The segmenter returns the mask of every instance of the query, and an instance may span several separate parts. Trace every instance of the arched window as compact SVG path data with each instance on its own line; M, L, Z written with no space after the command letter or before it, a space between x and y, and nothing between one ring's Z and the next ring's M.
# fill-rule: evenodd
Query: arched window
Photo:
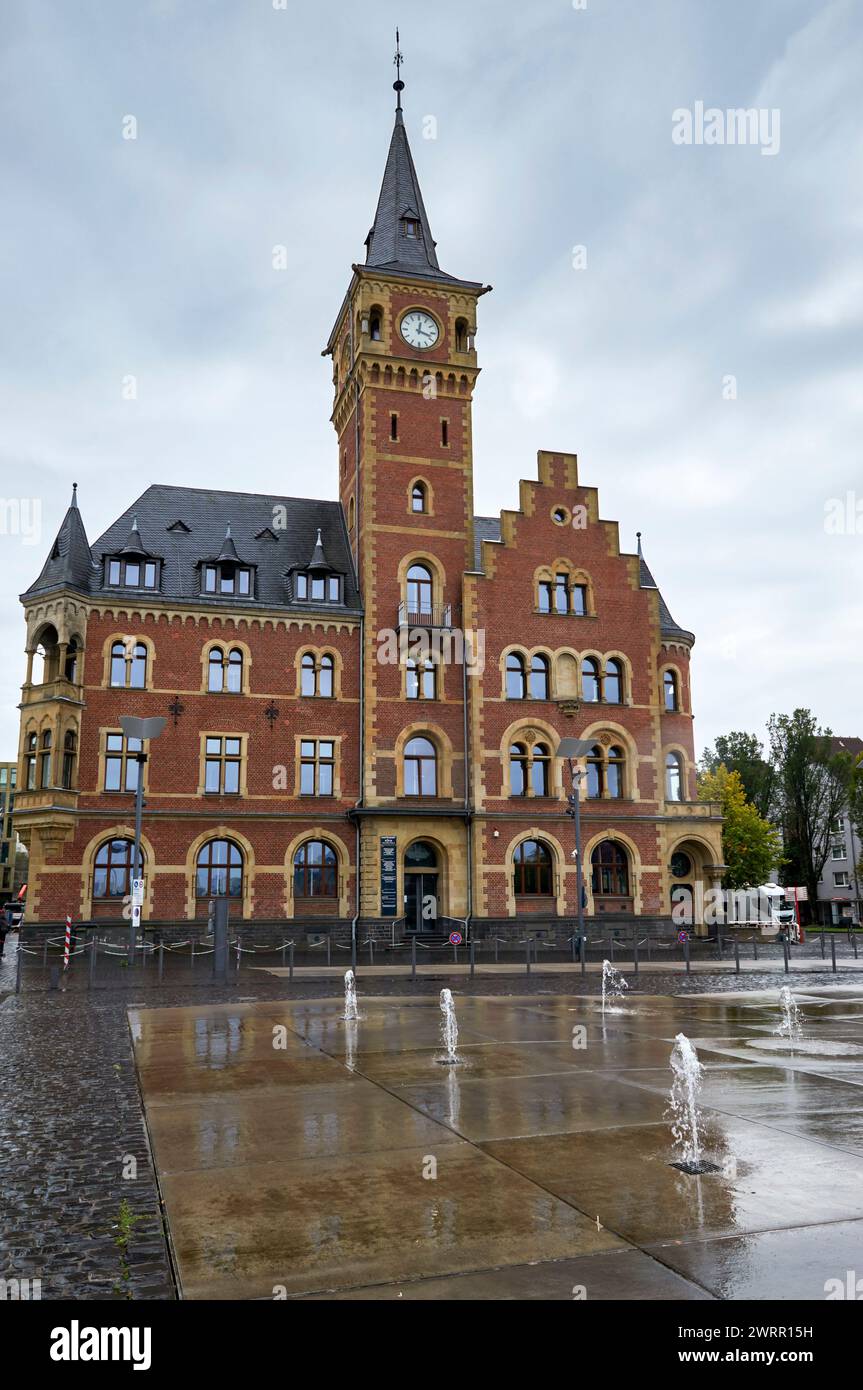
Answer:
M464 352L468 350L468 323L464 318L458 318L455 324L455 350L459 352Z
M110 681L111 687L126 687L126 649L123 642L113 642L111 649Z
M318 695L323 698L332 698L333 694L334 674L334 658L329 654L325 654L321 657L318 674Z
M677 712L679 708L679 702L677 678L675 672L671 670L666 670L663 676L664 704L666 712Z
M531 661L530 684L530 694L533 699L545 700L549 699L549 666L547 658L541 655L534 655Z
M601 798L604 785L604 765L603 750L600 745L594 745L590 751L587 760L587 798Z
M243 856L238 846L230 840L213 840L204 844L198 854L196 865L196 894L198 898L223 897L241 897L243 884Z
M411 496L411 510L415 513L425 513L427 509L426 501L427 497L427 493L425 485L420 481L412 485Z
M295 853L293 863L294 885L294 898L336 897L337 893L337 856L332 847L325 842L318 840L310 840L303 843Z
M25 745L25 753L23 771L23 788L27 790L36 790L36 760L37 738L36 733L29 733Z
M404 749L404 795L409 796L435 796L437 783L436 751L432 741L423 737L416 737L409 740Z
M603 697L606 702L620 704L623 700L623 666L621 661L615 658L611 658L606 661L603 691Z
M625 848L617 841L606 840L596 847L591 855L592 871L592 888L595 896L612 896L627 897L629 893L629 860Z
M52 738L51 731L46 729L42 734L40 745L40 787L46 788L52 785L51 769L52 759Z
M526 745L520 743L516 743L511 746L510 753L510 782L511 796L526 796L528 784L528 758Z
M136 643L133 649L129 672L129 679L128 683L130 688L141 689L145 688L146 682L147 658L147 649L144 644Z
M131 881L134 874L134 843L128 839L115 839L104 842L98 849L94 861L93 886L93 899L122 899L131 894ZM144 861L142 853L141 858L142 868Z
M413 615L422 616L432 615L433 605L433 585L431 573L426 567L420 564L414 564L409 568L407 576L407 610L409 617Z
M213 692L222 692L224 685L224 653L220 647L212 647L209 653L208 662L208 691Z
M613 798L622 798L624 794L624 773L625 761L623 749L618 746L611 746L608 751L606 771L606 783L609 796Z
M671 752L667 755L665 764L666 800L678 802L683 799L683 776L682 761L680 755L675 752Z
M621 799L626 795L625 787L626 783L625 775L626 765L625 753L622 747L615 745L605 748L599 743L592 747L587 759L587 796L591 798L608 797Z
M66 656L64 674L66 679L71 683L75 683L77 679L78 661L79 650L77 639L73 637L68 644Z
M526 695L525 663L521 655L517 653L509 653L506 660L506 694L508 699L524 699Z
M550 896L552 892L552 858L550 849L543 842L535 840L526 840L517 846L513 855L514 891L516 896L538 895Z
M428 657L424 662L420 663L413 659L408 659L406 665L406 698L411 699L421 699L432 700L437 698L436 679L436 664L432 658Z
M75 768L77 748L77 736L74 731L68 730L64 737L62 776L62 787L68 791L73 788L75 777Z
M582 663L582 694L584 702L598 702L600 698L600 670L598 661L592 657L586 657Z
M229 652L227 667L227 690L231 693L240 693L242 689L243 659L242 650L234 648Z
M301 659L301 696L314 696L316 692L316 665L314 655L306 652Z
M352 496L349 501L348 521L349 529L353 531L355 523L355 498Z
M550 752L546 744L538 743L533 746L531 754L531 780L534 796L548 796L549 791Z
M373 308L370 313L369 324L369 334L372 341L380 341L382 337L382 315L379 309Z

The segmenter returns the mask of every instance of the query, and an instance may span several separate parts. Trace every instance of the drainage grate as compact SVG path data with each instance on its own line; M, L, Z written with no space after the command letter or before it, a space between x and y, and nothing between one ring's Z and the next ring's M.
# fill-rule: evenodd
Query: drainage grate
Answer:
M690 1161L671 1162L669 1166L690 1175L697 1175L713 1173L717 1173L721 1171L720 1166L707 1160L702 1160L696 1162Z

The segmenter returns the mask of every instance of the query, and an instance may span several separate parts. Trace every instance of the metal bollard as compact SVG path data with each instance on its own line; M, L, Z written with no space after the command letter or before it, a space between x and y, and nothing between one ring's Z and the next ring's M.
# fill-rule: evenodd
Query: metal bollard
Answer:
M411 976L412 982L416 982L416 956L417 948L416 937L412 935L411 942Z
M576 938L574 933L570 936L571 954L571 959L572 963L576 963Z
M163 979L164 965L164 941L160 941L159 948L158 977L159 982L161 985Z
M821 954L823 960L825 957L825 936L823 926L822 926L820 934Z
M832 971L835 975L836 971L837 973L835 936L831 936L831 949Z
M783 941L784 971L788 975L790 964L790 953L788 941Z
M15 992L17 996L21 993L22 977L22 964L23 952L21 940L21 934L19 929L19 935L16 956L16 975Z
M691 973L690 952L690 944L688 935L686 935L684 939L684 957L687 975Z
M723 943L722 939L721 928L717 925L717 944L718 960L722 961L723 949Z
M47 939L47 933L43 939L43 951L42 962L43 968L47 963L48 938ZM19 941L20 939L20 932L19 934Z
M586 970L586 940L584 935L581 935L579 939L579 949L581 970L581 974L585 976Z
M531 972L530 945L530 938L526 937L526 972L529 976Z
M754 938L753 942L754 954L754 959L757 963L758 959L758 945L757 938Z
M95 987L96 964L96 957L97 939L95 933L91 939L90 948L90 964L88 986L91 990Z
M374 944L373 940L370 935L368 942L369 950L369 957L370 965L373 966L374 964Z
M636 977L639 975L639 962L638 941L637 936L634 936L633 941L633 953L634 973Z
M242 960L242 935L238 930L237 945L237 956L236 975L239 980Z
M740 974L740 966L739 943L735 939L734 945L735 973Z
M469 944L470 956L470 978L473 979L475 975L475 943L472 939Z
M289 947L289 979L292 981L294 977L294 953L295 945L293 941L291 941Z
M356 933L352 934L351 947L351 965L356 974L357 964L357 948Z
M193 939L191 943L190 965L191 969L194 970L195 948L195 943Z
M494 941L494 960L497 965L499 958L499 941L495 934Z
M610 957L612 964L615 958L614 954L615 938L613 930L610 930Z
M331 935L328 934L326 940L327 964L328 968L331 964Z
M283 969L285 967L286 959L287 943L285 939L283 938L281 949L281 965Z
M857 942L856 934L852 934L851 942L855 961L858 957Z

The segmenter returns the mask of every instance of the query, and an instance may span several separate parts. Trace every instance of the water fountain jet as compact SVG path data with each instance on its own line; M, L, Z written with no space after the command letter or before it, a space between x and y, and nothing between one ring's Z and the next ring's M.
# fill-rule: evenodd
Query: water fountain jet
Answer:
M671 1133L681 1157L670 1165L685 1173L693 1175L720 1171L717 1165L702 1156L698 1102L703 1076L703 1068L692 1042L680 1032L676 1037L670 1060L674 1078L670 1094Z
M602 969L602 1012L605 1013L607 997L613 1000L620 1000L629 987L621 972L614 967L609 960L604 959Z
M443 1065L456 1065L462 1060L457 1056L458 1030L453 999L450 989L444 987L440 994L440 1006L443 1017L441 1028L442 1038L446 1051L446 1056L437 1060Z
M774 1033L779 1037L788 1040L792 1053L794 1049L794 1045L802 1040L802 1020L799 1008L789 986L783 986L780 991L779 1002L782 1013L782 1021Z
M355 976L352 969L348 969L345 974L345 1007L343 1017L345 1021L355 1021L359 1018Z

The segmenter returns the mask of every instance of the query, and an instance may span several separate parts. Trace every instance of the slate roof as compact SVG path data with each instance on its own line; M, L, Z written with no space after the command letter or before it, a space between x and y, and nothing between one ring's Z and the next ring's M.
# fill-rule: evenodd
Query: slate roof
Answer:
M674 640L679 640L692 645L696 641L693 633L683 628L674 620L662 595L643 556L640 537L638 532L638 556L640 564L640 587L656 589L659 596L660 620L660 628L661 636Z
M341 505L334 501L219 491L156 484L149 487L91 547L86 548L86 569L78 535L87 540L75 506L75 520L65 519L75 559L73 587L95 594L107 592L148 594L146 590L117 589L103 584L104 556L120 554L126 544L135 518L143 547L149 556L163 560L158 597L230 609L265 607L319 608L328 612L361 608ZM288 571L306 568L316 546L318 529L332 571L344 576L342 604L293 600ZM234 555L255 571L254 596L201 594L200 562ZM28 594L70 582L51 558ZM279 527L281 507L285 516L284 528ZM68 562L63 572L72 570Z
M394 274L439 279L472 286L479 282L461 281L441 270L405 128L402 109L398 108L395 114L395 121L373 224L366 238L366 266ZM402 218L407 217L419 220L421 234L418 238L405 236Z
M85 530L77 504L77 485L73 485L73 497L38 579L27 589L26 594L35 594L61 588L71 588L85 593L89 591L93 579L94 569L93 559Z
M831 740L832 753L836 754L843 752L850 754L855 760L859 760L863 755L863 739L852 736L834 736Z
M501 525L499 517L482 517L474 516L474 568L478 571L482 571L482 544L483 540L494 541L500 541L501 535Z

